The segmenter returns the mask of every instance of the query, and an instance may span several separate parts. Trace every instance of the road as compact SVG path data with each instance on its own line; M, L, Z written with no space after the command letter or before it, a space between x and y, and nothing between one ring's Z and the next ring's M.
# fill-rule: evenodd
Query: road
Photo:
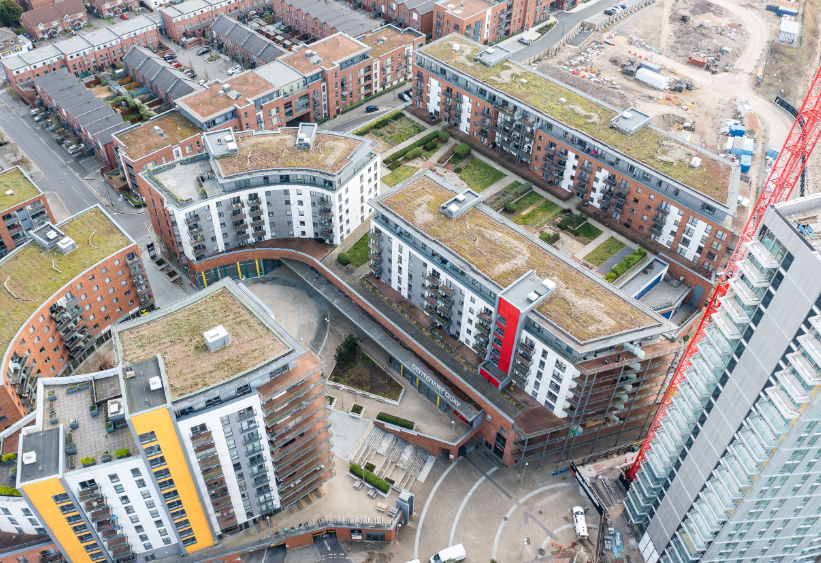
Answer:
M398 99L397 95L403 91L412 88L408 83L406 87L392 91L388 93L373 99L372 103L364 104L353 110L321 125L320 129L346 133L352 132L364 124L390 112L406 103ZM366 113L365 108L369 105L376 105L380 108L378 112Z
M575 26L583 20L612 6L623 2L625 0L600 0L580 10L567 12L563 11L554 14L557 19L557 24L541 38L529 45L513 53L512 58L517 61L523 61L535 56L549 49L560 41L564 34L565 30L569 31Z

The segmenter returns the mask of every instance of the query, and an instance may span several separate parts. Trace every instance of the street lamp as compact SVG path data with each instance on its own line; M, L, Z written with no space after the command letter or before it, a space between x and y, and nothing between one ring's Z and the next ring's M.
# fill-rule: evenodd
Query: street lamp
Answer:
M452 426L452 435L451 442L455 441L454 440L455 428L455 421L453 420L451 420Z
M526 472L526 470L529 464L529 462L525 462L525 466L523 472L522 471L522 476L520 480L520 485L523 481L523 478Z

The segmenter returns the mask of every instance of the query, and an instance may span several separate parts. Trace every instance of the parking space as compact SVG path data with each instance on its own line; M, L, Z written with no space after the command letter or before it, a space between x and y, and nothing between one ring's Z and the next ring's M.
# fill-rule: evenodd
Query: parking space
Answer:
M178 62L184 66L192 69L196 75L195 80L218 80L227 81L231 78L228 74L228 70L236 64L229 58L218 53L211 52L200 55L197 54L203 47L197 47L185 49L180 46L175 44L171 44L173 50ZM219 59L209 63L208 59L219 55Z

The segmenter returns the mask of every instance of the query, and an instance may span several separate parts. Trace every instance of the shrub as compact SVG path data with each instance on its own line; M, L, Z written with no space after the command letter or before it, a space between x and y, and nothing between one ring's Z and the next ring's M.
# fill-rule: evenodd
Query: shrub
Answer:
M458 156L454 153L449 162L454 165L459 164L463 159L462 157Z
M384 413L379 413L376 418L381 421L398 426L404 428L413 430L415 424L411 421L397 417Z
M2 461L4 462L8 462L15 461L17 458L17 453L10 453L2 456Z
M364 409L363 405L355 404L351 409L351 413L356 414L361 414Z
M646 255L646 250L640 247L623 260L614 266L609 273L604 276L605 280L611 283L613 282L626 272Z
M423 148L427 151L430 151L436 149L438 145L436 141L429 141L431 142L425 144Z
M460 167L455 167L454 170L454 172L458 174L462 172L462 168Z
M80 461L82 465L89 465L94 463L96 458L92 457L82 457Z
M386 494L390 491L390 485L384 480L370 472L365 470L357 464L351 463L349 468L349 472L356 477L363 478L363 472L365 481Z
M539 236L542 241L550 245L554 244L561 238L559 233L544 231L545 232L541 232Z
M127 457L131 454L129 448L122 448L115 451L115 457L119 459Z
M416 147L412 149L407 153L406 152L405 158L408 160L412 160L421 156L423 151L422 147Z
M393 162L397 161L406 155L410 151L415 148L422 147L427 143L438 138L438 132L432 132L421 139L402 149L396 151L387 157L383 159L383 164L388 165Z
M471 152L471 148L469 144L463 143L459 143L454 150L454 154L462 158L467 157Z
M565 214L563 218L559 221L558 226L560 229L565 230L569 228L575 230L583 223L588 219L584 214L578 214L568 213L570 214Z
M403 162L399 161L395 161L387 165L387 168L392 171L397 169L401 167Z
M448 132L443 130L441 130L436 133L438 140L442 143L444 143L448 141L450 136Z
M334 376L333 379L334 382L338 383L340 381L340 377L338 376Z
M20 492L15 488L10 487L6 486L0 486L0 496L13 496L17 497L21 496Z
M508 204L524 196L532 189L531 184L514 181L499 192L487 200L487 204L496 211L502 210Z
M376 468L377 467L373 464L369 462L365 465L366 472L367 471L373 472Z
M340 265L345 266L350 265L351 261L349 257L346 253L342 252L337 256L337 260Z
M352 334L347 334L336 350L334 359L341 366L349 365L355 361L357 352L359 347L359 343L356 337Z

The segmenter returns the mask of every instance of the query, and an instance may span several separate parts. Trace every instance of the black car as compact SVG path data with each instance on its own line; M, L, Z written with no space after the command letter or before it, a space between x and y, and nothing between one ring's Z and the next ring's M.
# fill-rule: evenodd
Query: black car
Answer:
M163 56L163 58L166 62L170 62L176 60L176 55L172 54L167 54Z
M366 113L370 113L375 112L379 110L379 107L375 105L370 105L365 108Z
M200 49L199 49L196 54L199 55L203 55L210 52L210 48L208 47L204 47Z

